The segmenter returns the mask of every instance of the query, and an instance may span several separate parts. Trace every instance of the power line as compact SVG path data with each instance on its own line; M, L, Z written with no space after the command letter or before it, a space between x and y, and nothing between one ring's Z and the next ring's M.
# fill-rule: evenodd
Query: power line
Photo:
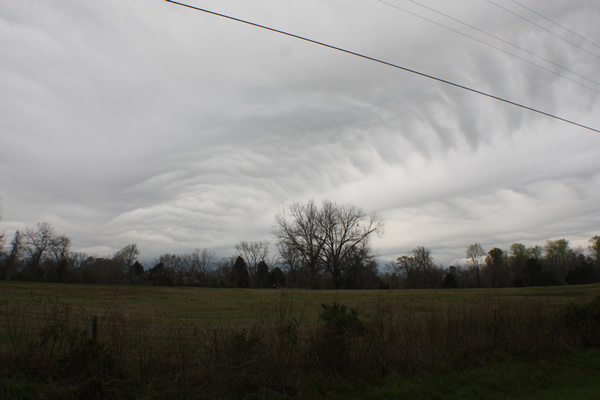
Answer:
M515 0L511 0L513 2L519 6L526 9L535 14L541 17L555 25L567 31L585 41L598 48L600 48L600 46L593 42L582 36L570 29L545 16L526 6L522 4Z
M413 0L408 0L421 7L443 16L486 35L520 50L557 67L595 84L600 86L600 82L595 81L572 70L521 47L479 28L446 14ZM378 0L385 4L399 9L405 12L423 19L438 25L495 49L522 60L542 69L547 71L592 90L598 92L598 91L588 86L543 67L519 56L504 50L498 47L485 42L463 32L458 31L447 26L413 13L382 0Z
M592 52L561 36L542 26L532 21L527 18L520 15L496 3L491 0L487 0L488 2L501 9L539 28L565 41L587 53L595 57L600 59L600 56Z
M355 56L408 72L462 89L531 111L543 115L586 129L600 133L600 130L546 112L527 106L484 92L427 74L395 64L348 50L321 42L287 32L249 21L197 7L171 0L165 0L167 2L191 9L231 20L295 38Z
M404 12L408 14L424 20L466 37L514 57L553 74L570 81L595 92L600 93L600 91L582 83L558 73L524 58L498 47L476 38L472 36L430 19L415 13L414 13L396 5L389 3L383 0L377 0L380 2ZM581 76L583 78L599 85L600 84L585 77ZM416 4L428 9L430 8L413 1ZM431 9L431 11L437 12L435 9ZM448 18L453 19L452 17L447 16ZM575 75L580 75L574 72ZM445 14L439 13L445 16ZM477 29L474 26L473 29Z

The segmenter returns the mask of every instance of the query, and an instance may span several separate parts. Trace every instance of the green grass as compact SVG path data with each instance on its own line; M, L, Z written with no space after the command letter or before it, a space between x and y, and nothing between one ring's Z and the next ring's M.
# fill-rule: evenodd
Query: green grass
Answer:
M0 282L0 305L15 304L32 309L48 301L58 301L86 311L89 315L100 315L116 310L126 317L145 319L166 319L173 323L189 322L211 325L248 325L261 319L268 320L273 314L282 291L271 290L170 287L122 286L12 282ZM385 290L335 291L285 290L287 300L293 305L293 309L309 323L317 323L321 304L337 302L359 310L360 314L368 314L381 302L386 302L401 310L413 313L428 312L455 306L507 303L526 303L551 308L564 305L574 301L584 301L600 294L600 285L583 285L536 288L438 290Z
M595 400L600 398L600 350L588 350L557 357L534 361L528 360L514 360L492 363L484 368L474 368L463 371L449 371L423 374L415 377L388 376L379 388L367 388L359 396L366 399L382 399L401 398L412 399L477 400L481 399L498 400L510 399L529 400ZM341 393L338 398L344 398Z

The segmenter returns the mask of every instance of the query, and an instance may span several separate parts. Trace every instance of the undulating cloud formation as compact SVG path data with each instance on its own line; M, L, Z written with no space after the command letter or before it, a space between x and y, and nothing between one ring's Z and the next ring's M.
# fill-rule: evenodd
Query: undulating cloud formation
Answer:
M273 217L291 202L328 199L340 203L351 203L385 218L385 235L371 242L383 262L419 246L431 247L435 260L446 265L462 260L466 246L475 242L507 249L511 242L543 245L546 239L566 238L583 247L589 238L600 233L600 134L418 75L321 46L159 0L49 0L34 2L0 0L0 192L3 213L0 228L9 239L14 231L44 220L72 239L74 250L105 257L130 243L137 243L146 261L166 252L187 252L195 248L212 248L221 256L231 255L239 241L272 240ZM389 62L600 129L600 2L592 0L558 1L532 0L507 1L388 0L223 1L189 0L188 4L245 19Z

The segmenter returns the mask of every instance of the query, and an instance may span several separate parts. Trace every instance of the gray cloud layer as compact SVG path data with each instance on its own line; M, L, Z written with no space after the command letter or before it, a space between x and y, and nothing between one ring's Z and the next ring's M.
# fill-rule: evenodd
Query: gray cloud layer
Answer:
M533 244L564 236L581 245L600 227L600 135L414 75L297 40L192 11L160 1L49 1L34 3L0 1L0 194L3 200L2 230L9 232L45 220L72 238L76 249L106 256L135 241L146 258L201 247L215 248L226 256L239 241L269 239L274 215L292 201L328 199L356 204L368 212L379 212L386 221L386 235L372 243L383 257L393 258L420 244L431 248L438 262L450 263L460 258L466 245L478 240L487 247L521 241ZM591 90L377 1L364 1L353 4L332 0L324 2L233 1L214 3L196 0L193 4L279 28L431 74L594 126L600 127L600 86L570 75ZM598 82L600 60L485 2L454 2L430 1L426 4L562 64ZM596 1L548 2L529 0L525 4L600 43L600 6ZM397 5L444 23L450 22L409 2L395 1ZM581 46L598 53L598 49L578 39ZM549 64L546 68L568 76Z

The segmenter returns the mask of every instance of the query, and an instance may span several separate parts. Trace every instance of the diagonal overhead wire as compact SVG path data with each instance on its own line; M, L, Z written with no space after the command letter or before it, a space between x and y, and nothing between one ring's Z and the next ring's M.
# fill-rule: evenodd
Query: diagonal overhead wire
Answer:
M242 19L183 3L171 0L164 0L170 3L191 9L245 24L298 39L362 58L371 61L408 72L452 86L502 102L530 111L583 128L589 130L600 133L600 129L595 128L578 123L574 121L521 104L484 92L462 85L440 78L379 59L348 50L301 36Z
M539 16L553 24L567 31L588 43L600 49L599 45L589 40L581 35L566 27L534 10L530 8L515 0L512 0L512 2L523 8L524 8L533 13Z
M571 73L585 80L600 86L600 82L594 80L580 74L570 69L532 52L506 40L492 34L484 30L453 17L421 3L415 0L408 0L419 6L470 28L511 46L561 69ZM516 55L503 50L486 42L479 40L474 37L459 31L457 31L447 26L414 14L412 14L424 19L460 34L461 34L495 49L518 58L545 70L551 72L571 81L579 84L579 82L575 81L546 68L540 66ZM399 8L382 0L378 0L393 7ZM582 85L587 88L593 90L590 86ZM401 10L410 13L409 11L403 9Z
M531 24L537 27L570 44L595 57L600 59L600 56L588 50L569 40L534 22L525 17L521 16L521 15L506 8L496 3L491 0L486 0L491 4Z
M557 72L535 63L535 62L526 59L501 48L474 37L465 33L425 17L393 4L389 3L384 0L377 0L380 2L388 6L395 8L408 14L444 28L451 31L464 36L509 55L519 59L534 66L579 85L595 92L600 93L600 91L573 79L565 76ZM600 84L594 81L590 81L599 85ZM415 4L422 5L420 4L415 2ZM590 80L584 77L582 77L585 79Z

